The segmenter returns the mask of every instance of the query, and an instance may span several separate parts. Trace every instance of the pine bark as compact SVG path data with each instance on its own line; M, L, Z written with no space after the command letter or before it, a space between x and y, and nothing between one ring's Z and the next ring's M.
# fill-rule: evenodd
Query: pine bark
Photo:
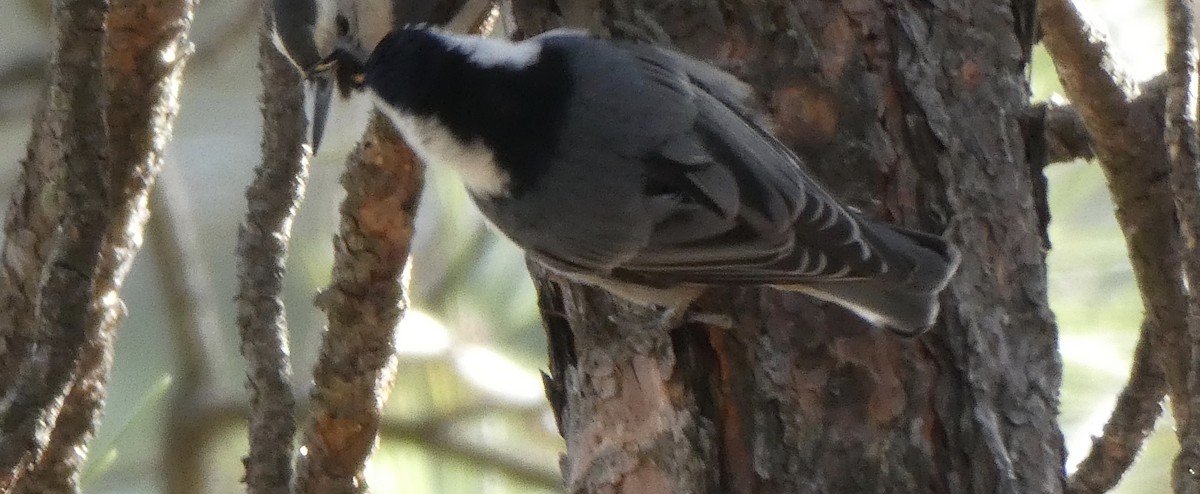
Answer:
M726 68L756 87L773 116L776 134L805 160L809 168L847 202L880 219L946 235L963 253L962 267L944 295L942 319L929 334L909 340L872 327L839 308L797 295L755 288L718 290L701 302L703 311L729 316L732 329L691 324L665 332L603 293L557 279L533 265L550 343L550 372L545 383L568 447L562 465L569 492L803 493L812 492L1051 493L1064 489L1063 441L1056 423L1061 375L1056 329L1046 296L1044 183L1040 173L1045 157L1040 119L1027 117L1029 52L1034 36L1034 4L1028 0L955 2L907 0L782 1L513 0L520 36L568 24L610 36L666 44Z

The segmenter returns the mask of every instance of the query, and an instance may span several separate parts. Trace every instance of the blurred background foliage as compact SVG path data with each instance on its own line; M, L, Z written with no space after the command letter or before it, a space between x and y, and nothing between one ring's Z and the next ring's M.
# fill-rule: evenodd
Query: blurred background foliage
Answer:
M175 456L196 454L204 463L205 492L237 492L246 442L240 417L245 395L233 312L235 235L245 204L242 194L259 159L258 71L253 2L246 0L204 0L193 28L197 51L187 69L179 118L162 184L179 223L190 229L200 256L188 265L213 302L214 316L202 335L180 335L162 295L166 289L162 266L181 261L153 248L154 228L123 292L130 315L120 331L106 417L83 475L85 491L97 493L161 493ZM556 493L557 455L562 446L544 399L538 372L545 364L544 339L522 257L507 241L489 232L453 176L431 169L419 216L412 273L412 307L401 329L399 371L381 444L367 471L376 492L437 493ZM1099 169L1089 163L1055 164L1049 170L1051 212L1050 293L1062 332L1061 347L1065 370L1061 421L1074 467L1106 420L1127 373L1141 315L1136 289ZM365 125L361 100L336 110L321 154L313 161L307 197L293 231L287 301L296 389L305 394L324 319L311 300L329 279L342 161ZM48 13L43 0L12 1L0 21L0 154L8 164L0 168L0 190L10 191L29 132L29 118L39 92L48 43ZM1160 0L1081 0L1105 21L1132 73L1141 81L1162 71L1165 48L1162 8ZM1117 490L1126 494L1165 490L1176 444L1169 423L1161 423L1149 447ZM1038 50L1032 72L1035 100L1053 99L1060 88L1046 54ZM212 371L203 382L184 384L182 356L203 357ZM180 423L203 431L202 440L182 434Z

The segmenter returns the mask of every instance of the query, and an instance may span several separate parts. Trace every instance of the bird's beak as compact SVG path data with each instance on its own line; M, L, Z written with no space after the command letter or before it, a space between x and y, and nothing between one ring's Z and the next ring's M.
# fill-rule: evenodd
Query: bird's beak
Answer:
M309 76L310 84L314 92L312 129L311 142L314 156L319 149L322 139L330 109L334 86L334 80L331 72L326 70L321 72L315 72Z
M314 155L318 151L323 135L330 110L335 86L343 98L348 98L352 91L361 88L364 78L364 68L366 56L361 49L336 47L331 54L307 71L307 77L314 92L312 129L311 143Z

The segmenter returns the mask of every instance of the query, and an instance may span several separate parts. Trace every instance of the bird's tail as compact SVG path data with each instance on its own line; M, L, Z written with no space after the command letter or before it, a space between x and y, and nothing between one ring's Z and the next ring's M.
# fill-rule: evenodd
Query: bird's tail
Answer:
M810 283L803 286L789 287L846 307L871 321L888 327L901 334L915 336L933 324L939 311L939 295L956 271L960 257L958 250L941 237L880 222L862 221L864 235L892 269L878 278L827 281Z

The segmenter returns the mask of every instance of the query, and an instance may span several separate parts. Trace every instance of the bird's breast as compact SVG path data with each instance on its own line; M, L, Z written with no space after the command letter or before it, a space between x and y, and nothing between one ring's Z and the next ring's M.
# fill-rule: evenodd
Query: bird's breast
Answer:
M509 195L510 176L497 163L495 153L480 139L464 140L455 135L435 117L407 115L386 104L378 104L380 108L416 154L428 165L446 167L456 171L470 193L477 196L502 197Z

